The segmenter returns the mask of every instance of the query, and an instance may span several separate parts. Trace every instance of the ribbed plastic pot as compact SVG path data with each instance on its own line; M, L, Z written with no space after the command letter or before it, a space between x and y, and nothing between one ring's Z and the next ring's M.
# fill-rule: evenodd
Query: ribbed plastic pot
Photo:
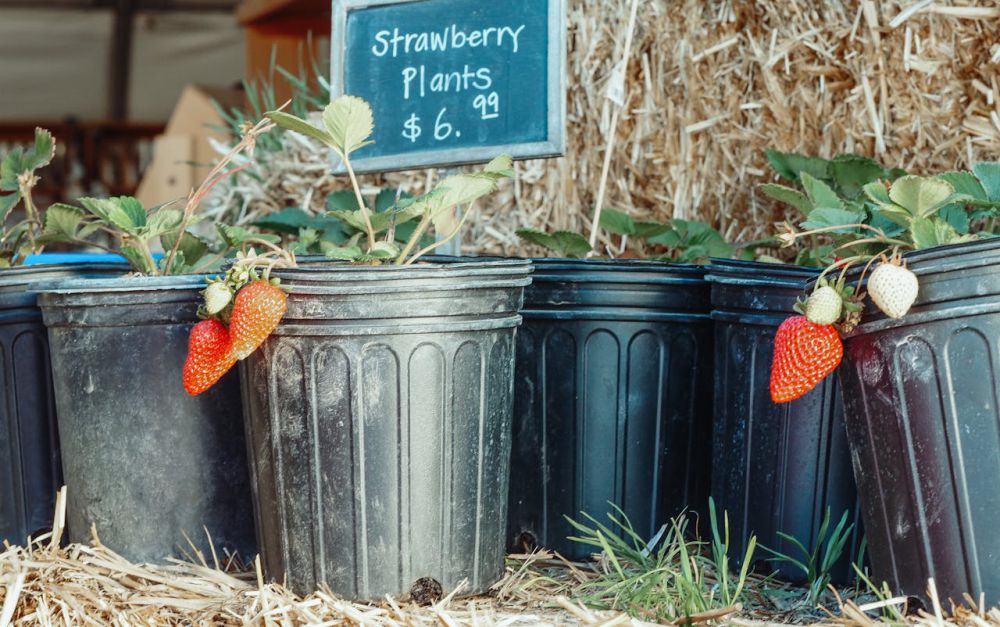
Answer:
M786 404L774 404L770 397L769 384L775 332L782 321L793 314L793 306L819 272L810 268L732 260L713 260L709 276L712 286L712 317L715 322L715 416L713 440L712 495L718 508L728 512L734 556L740 564L751 535L756 535L758 544L797 557L805 557L778 533L790 534L812 551L828 507L833 527L848 510L852 522L859 523L856 493L837 377L831 375L805 396ZM862 532L857 523L852 537L833 572L834 580L843 583L852 576L851 562L857 558ZM800 582L805 574L788 564L778 562L763 569L769 572L776 566L782 578ZM758 547L753 559L757 563L772 556Z
M448 592L466 580L465 593L482 593L503 575L508 491L515 331L524 288L530 282L528 261L465 261L410 266L351 266L329 263L275 272L289 292L287 312L281 324L264 346L241 365L258 531L265 573L271 580L286 581L296 592L309 593L324 583L340 596L368 599L404 594L421 578L433 578Z
M3 401L0 405L0 542L6 540L14 544L24 544L29 536L52 526L55 494L62 484L62 477L47 337L35 294L27 289L31 282L72 277L107 276L127 272L127 266L102 263L87 263L72 265L39 265L0 270L0 384Z
M963 593L985 594L987 607L1000 601L1000 434L1000 238L916 252L907 257L910 269L919 277L919 296L912 310L900 320L885 319L869 302L863 323L846 341L845 364L841 367L848 429L876 581L887 581L898 593L926 597L928 578L934 578L940 598L961 601Z
M595 549L567 539L576 533L565 517L581 520L582 511L608 524L609 502L624 510L638 534L650 539L662 525L686 508L701 511L707 495L711 443L712 325L709 316L709 290L703 267L640 261L592 261L537 259L531 288L526 289L523 326L518 336L508 545L514 550L524 550L524 544L538 544L574 558L585 557Z
M71 542L89 542L91 525L95 525L102 543L135 562L158 562L191 550L187 537L206 555L211 554L206 529L218 555L227 549L251 561L256 552L248 468L238 378L233 371L209 391L197 397L189 397L180 383L189 332L195 322L203 276L76 281L72 280L39 286L39 301L48 330L64 470L68 492L68 519Z

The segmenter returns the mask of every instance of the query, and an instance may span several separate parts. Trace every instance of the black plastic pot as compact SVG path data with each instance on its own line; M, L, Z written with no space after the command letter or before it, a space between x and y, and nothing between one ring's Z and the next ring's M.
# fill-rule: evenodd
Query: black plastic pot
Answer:
M531 265L525 261L469 261L453 263L371 267L322 264L276 272L289 292L287 313L281 325L261 349L242 364L243 390L254 479L257 526L266 576L307 594L325 582L338 594L356 599L405 594L418 579L433 578L448 592L467 580L466 593L482 593L502 576L509 467L515 327Z
M23 544L29 536L51 526L56 491L63 485L50 370L47 337L35 294L27 290L28 284L36 281L72 277L105 276L127 272L126 266L120 264L86 263L74 265L43 265L18 267L0 271L0 383L3 400L0 410L0 544L4 539L14 544Z
M805 556L778 533L790 534L812 551L828 507L833 528L847 510L852 522L858 523L857 500L837 379L833 375L800 399L779 406L770 399L769 382L776 328L792 313L796 298L804 294L808 283L816 277L817 271L802 267L741 261L713 260L709 276L712 286L712 317L715 321L715 413L712 480L712 494L718 508L728 511L735 556L741 563L750 536L755 533L758 544L800 558ZM853 536L833 573L835 581L844 582L852 576L851 562L857 558L862 532L856 523ZM775 564L783 578L798 581L804 579L802 571L782 562ZM753 559L756 563L772 556L758 547Z
M927 580L933 576L940 598L961 601L963 593L970 593L976 601L983 592L988 606L1000 602L1000 420L1000 238L922 251L908 256L909 267L919 277L919 296L912 310L901 320L886 319L869 303L863 323L846 342L845 363L841 368L848 429L876 581L887 581L897 592L926 598Z
M219 555L227 549L251 560L255 553L253 518L237 373L229 373L213 389L197 397L188 397L180 382L189 331L195 321L204 277L181 277L70 281L41 286L39 300L48 329L68 501L70 540L87 543L93 524L103 544L134 561L158 561L191 550L185 535L206 555L211 555L206 529Z
M514 551L536 543L574 558L584 557L595 549L567 539L576 534L566 519L585 512L606 524L611 502L623 509L639 535L649 538L685 508L703 511L708 485L710 455L712 330L709 314L709 289L703 267L639 261L587 261L536 259L532 286L525 293L524 324L518 336L510 508L508 542Z

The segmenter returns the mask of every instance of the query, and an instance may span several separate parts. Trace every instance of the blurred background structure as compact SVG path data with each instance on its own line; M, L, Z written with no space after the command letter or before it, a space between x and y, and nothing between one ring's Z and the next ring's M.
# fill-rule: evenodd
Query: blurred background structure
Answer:
M627 72L626 105L615 128L605 91L613 66L621 58L628 13L624 0L569 0L569 151L564 159L519 164L519 181L482 208L463 244L465 252L524 253L514 229L524 226L587 230L609 135L616 135L606 206L629 210L639 217L706 219L735 241L766 233L783 212L762 198L755 186L772 178L764 153L768 148L830 156L854 151L918 173L968 167L973 160L1000 158L1000 6L993 0L651 0L643 3ZM210 98L252 112L262 108L262 95L277 103L300 91L322 100L328 45L330 0L0 0L0 144L26 139L35 124L52 127L62 145L61 160L43 182L63 200L82 193L133 192L147 175L141 198L148 204L184 194L198 173L195 165L213 154L204 125L222 123ZM324 172L325 157L288 142L266 154L259 173L269 185L237 185L222 202L243 221L290 205L321 212L326 193L341 184ZM388 180L416 192L437 175L431 171L389 176ZM244 80L252 81L250 91L232 91ZM303 80L292 81L274 68L283 68ZM303 175L302 159L311 159L309 173ZM367 177L372 187L382 183L381 177ZM283 167L302 176L289 179Z

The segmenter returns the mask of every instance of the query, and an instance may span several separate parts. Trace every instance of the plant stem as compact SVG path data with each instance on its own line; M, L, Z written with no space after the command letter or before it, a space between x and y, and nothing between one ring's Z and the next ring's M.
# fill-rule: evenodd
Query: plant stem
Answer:
M404 248L395 261L393 265L403 265L406 258L416 245L427 229L431 221L431 214L428 210L423 216L420 222Z
M453 231L445 238L427 246L419 251L408 260L405 261L404 265L411 265L422 256L444 245L454 238L461 230L469 216L472 212L474 207L473 203L463 215L459 223Z
M362 196L357 178L352 166L348 155L341 155L344 165L348 172L360 211L364 219L369 246L369 253L374 249L376 242L374 230L369 216L369 212Z
M35 235L35 229L38 224L38 211L33 201L32 192L33 184L26 179L19 181L20 192L25 206L26 221L30 223L27 233L30 249L33 254L38 252ZM29 178L34 178L33 174L29 174Z

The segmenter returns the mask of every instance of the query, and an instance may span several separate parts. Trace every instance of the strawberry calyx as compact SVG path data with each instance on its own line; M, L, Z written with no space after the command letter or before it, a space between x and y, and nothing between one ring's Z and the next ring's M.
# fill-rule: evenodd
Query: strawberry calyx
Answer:
M842 273L838 279L831 281L825 276L820 276L808 297L797 299L793 309L797 313L806 316L813 324L834 325L842 333L848 333L859 323L863 307L863 294L857 294L854 286L847 283L846 276Z

